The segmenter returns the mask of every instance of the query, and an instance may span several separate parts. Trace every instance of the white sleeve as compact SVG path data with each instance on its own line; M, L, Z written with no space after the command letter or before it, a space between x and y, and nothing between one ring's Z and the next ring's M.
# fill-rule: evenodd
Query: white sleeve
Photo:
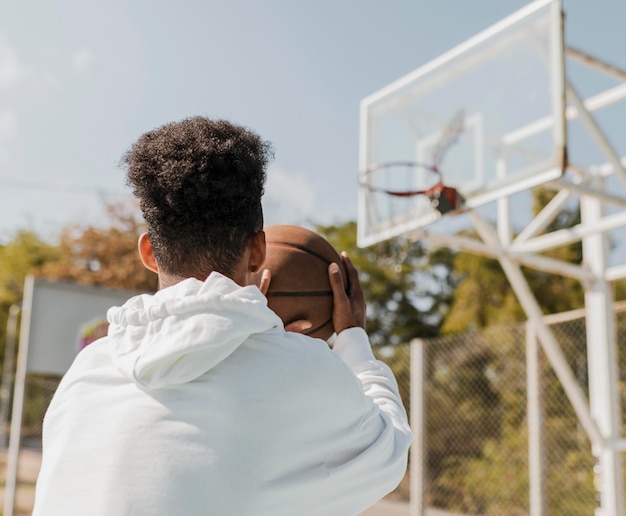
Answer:
M370 496L372 504L396 487L406 473L409 448L413 438L406 413L400 395L396 379L388 366L374 357L367 335L362 328L351 328L341 332L333 343L333 350L352 371L360 382L365 395L373 402L362 419L360 437L367 446L353 461L339 465L330 475L337 475L346 488L363 496Z

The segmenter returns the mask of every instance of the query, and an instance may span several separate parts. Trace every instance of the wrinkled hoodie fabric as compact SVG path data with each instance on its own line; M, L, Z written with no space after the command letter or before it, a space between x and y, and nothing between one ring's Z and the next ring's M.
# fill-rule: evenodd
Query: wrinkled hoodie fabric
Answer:
M264 516L288 515L355 516L396 487L405 473L411 434L395 380L387 365L374 359L365 331L356 327L339 333L331 350L326 342L285 331L279 318L267 307L266 299L255 286L242 287L216 272L203 282L191 278L151 295L140 295L108 311L109 334L81 351L59 385L44 420L42 465L37 484L34 516L140 516L169 515Z

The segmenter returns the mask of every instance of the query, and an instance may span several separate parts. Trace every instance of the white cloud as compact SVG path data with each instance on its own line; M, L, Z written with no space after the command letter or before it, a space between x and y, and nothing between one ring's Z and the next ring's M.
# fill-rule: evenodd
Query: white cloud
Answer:
M12 139L16 136L17 132L17 113L13 110L7 109L0 112L0 140L8 141Z
M15 50L6 40L6 38L0 35L0 88L7 88L17 84L23 75L23 67L19 60Z
M91 50L84 48L74 53L71 57L71 62L74 69L79 72L83 72L84 71L91 66L95 59L95 54Z
M277 167L271 167L268 172L264 200L264 207L266 224L287 223L295 224L301 223L314 215L313 210L316 199L316 189L310 181L301 174L286 171Z

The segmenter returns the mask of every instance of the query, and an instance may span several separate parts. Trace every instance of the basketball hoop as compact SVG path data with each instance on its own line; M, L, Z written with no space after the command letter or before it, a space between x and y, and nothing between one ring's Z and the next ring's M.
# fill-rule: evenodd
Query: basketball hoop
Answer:
M432 206L441 214L456 211L462 207L464 199L457 189L444 185L440 172L435 165L426 165L415 162L389 162L370 166L360 178L360 185L369 191L382 193L393 197L408 198L423 195L429 198ZM434 175L433 184L423 189L390 189L374 186L371 180L371 176L376 173L382 173L388 176L393 175L397 177L403 176L409 179L417 175L421 170Z
M379 192L393 197L408 198L423 195L428 197L434 209L441 214L457 211L462 207L464 200L456 188L446 186L443 181L443 177L439 167L448 151L458 140L459 136L464 130L464 112L461 110L456 113L445 127L433 149L430 164L408 161L397 161L373 164L368 167L359 177L359 182L361 186L371 192ZM389 188L378 185L383 184L387 185L401 181L408 185L419 183L422 188L418 189L407 187L407 189ZM423 175L420 182L416 179ZM432 180L428 180L429 176Z

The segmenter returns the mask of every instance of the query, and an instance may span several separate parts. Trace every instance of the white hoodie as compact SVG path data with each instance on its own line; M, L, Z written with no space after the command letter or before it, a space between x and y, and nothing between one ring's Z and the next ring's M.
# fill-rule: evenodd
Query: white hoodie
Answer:
M215 272L204 283L192 278L151 295L140 295L109 311L109 335L81 351L62 381L44 419L43 460L37 484L34 516L153 516L204 515L227 516L344 516L357 515L396 487L405 473L408 449L412 438L394 377L386 365L374 359L365 332L357 327L340 333L331 351L325 342L285 331L281 321L266 305L266 299L255 286L243 287Z

